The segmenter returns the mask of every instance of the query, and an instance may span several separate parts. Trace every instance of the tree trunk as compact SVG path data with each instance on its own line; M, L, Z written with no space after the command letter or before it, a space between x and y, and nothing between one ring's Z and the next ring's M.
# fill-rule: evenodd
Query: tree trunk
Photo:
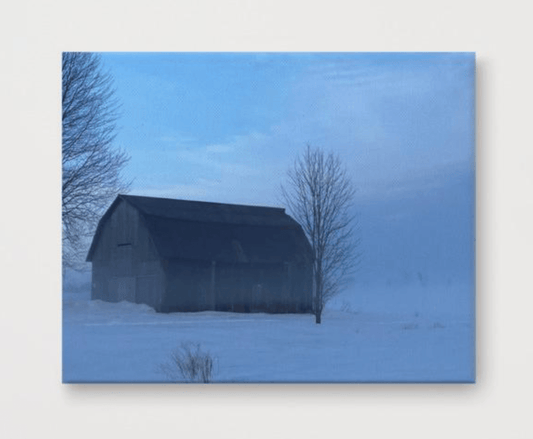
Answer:
M320 324L321 322L321 315L323 307L321 302L319 299L318 294L317 297L315 299L315 304L314 311L316 324Z
M315 297L315 320L316 324L321 324L321 316L323 308L323 291L321 267L320 265L316 268L315 275L316 294Z

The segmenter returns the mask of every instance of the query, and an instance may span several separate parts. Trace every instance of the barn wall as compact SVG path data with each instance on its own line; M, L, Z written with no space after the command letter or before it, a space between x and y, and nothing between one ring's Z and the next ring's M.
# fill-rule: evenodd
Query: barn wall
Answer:
M166 262L166 273L165 294L162 306L162 311L169 312L178 312L211 310L215 309L212 297L211 278L211 263L200 261L187 261L171 260Z
M223 311L246 312L273 311L280 310L283 300L284 292L282 265L268 265L254 266L246 264L227 264L217 267L216 280L216 309Z
M162 309L167 312L180 312L210 310L241 312L311 312L311 279L304 265L288 264L266 264L262 265L242 264L228 264L199 261L172 260L168 262L166 292Z
M312 266L309 264L302 264L295 265L292 275L292 287L291 292L293 303L295 304L297 312L304 312L308 313L312 312Z
M145 227L138 211L126 202L121 201L103 226L100 236L93 255L93 272L92 298L113 302L126 300L137 303L145 303L157 309L161 303L164 285L164 273L158 258L155 248Z

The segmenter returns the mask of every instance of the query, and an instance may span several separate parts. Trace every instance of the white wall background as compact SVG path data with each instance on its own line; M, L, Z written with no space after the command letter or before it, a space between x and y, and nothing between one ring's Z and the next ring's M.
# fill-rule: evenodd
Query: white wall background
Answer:
M530 316L533 308L530 251L533 234L531 118L532 86L530 7L525 1L487 2L464 0L434 2L410 0L342 1L204 1L184 2L154 0L150 2L100 0L90 2L18 0L0 6L0 122L0 184L2 199L0 222L0 355L0 437L18 438L197 437L204 438L341 437L448 438L452 437L519 438L531 437L529 396L533 390ZM141 385L61 385L60 160L60 54L62 50L215 51L476 51L478 55L477 238L478 288L478 383L473 385L216 385L210 387Z

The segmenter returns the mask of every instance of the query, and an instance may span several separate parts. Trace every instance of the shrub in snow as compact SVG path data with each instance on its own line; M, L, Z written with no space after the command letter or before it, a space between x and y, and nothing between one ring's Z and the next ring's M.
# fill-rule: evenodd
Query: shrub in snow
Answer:
M207 383L211 382L214 364L214 360L210 353L202 350L199 343L182 343L180 347L174 350L170 355L169 361L158 366L159 372L165 375L170 381L175 382Z

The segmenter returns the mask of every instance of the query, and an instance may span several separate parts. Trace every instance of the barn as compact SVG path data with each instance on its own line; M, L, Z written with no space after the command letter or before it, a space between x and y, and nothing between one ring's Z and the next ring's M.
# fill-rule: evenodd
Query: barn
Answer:
M92 264L92 298L111 302L128 301L147 304L160 312L184 312L210 310L239 312L312 313L312 250L299 224L281 208L249 206L125 195L118 195L99 223L87 257Z

